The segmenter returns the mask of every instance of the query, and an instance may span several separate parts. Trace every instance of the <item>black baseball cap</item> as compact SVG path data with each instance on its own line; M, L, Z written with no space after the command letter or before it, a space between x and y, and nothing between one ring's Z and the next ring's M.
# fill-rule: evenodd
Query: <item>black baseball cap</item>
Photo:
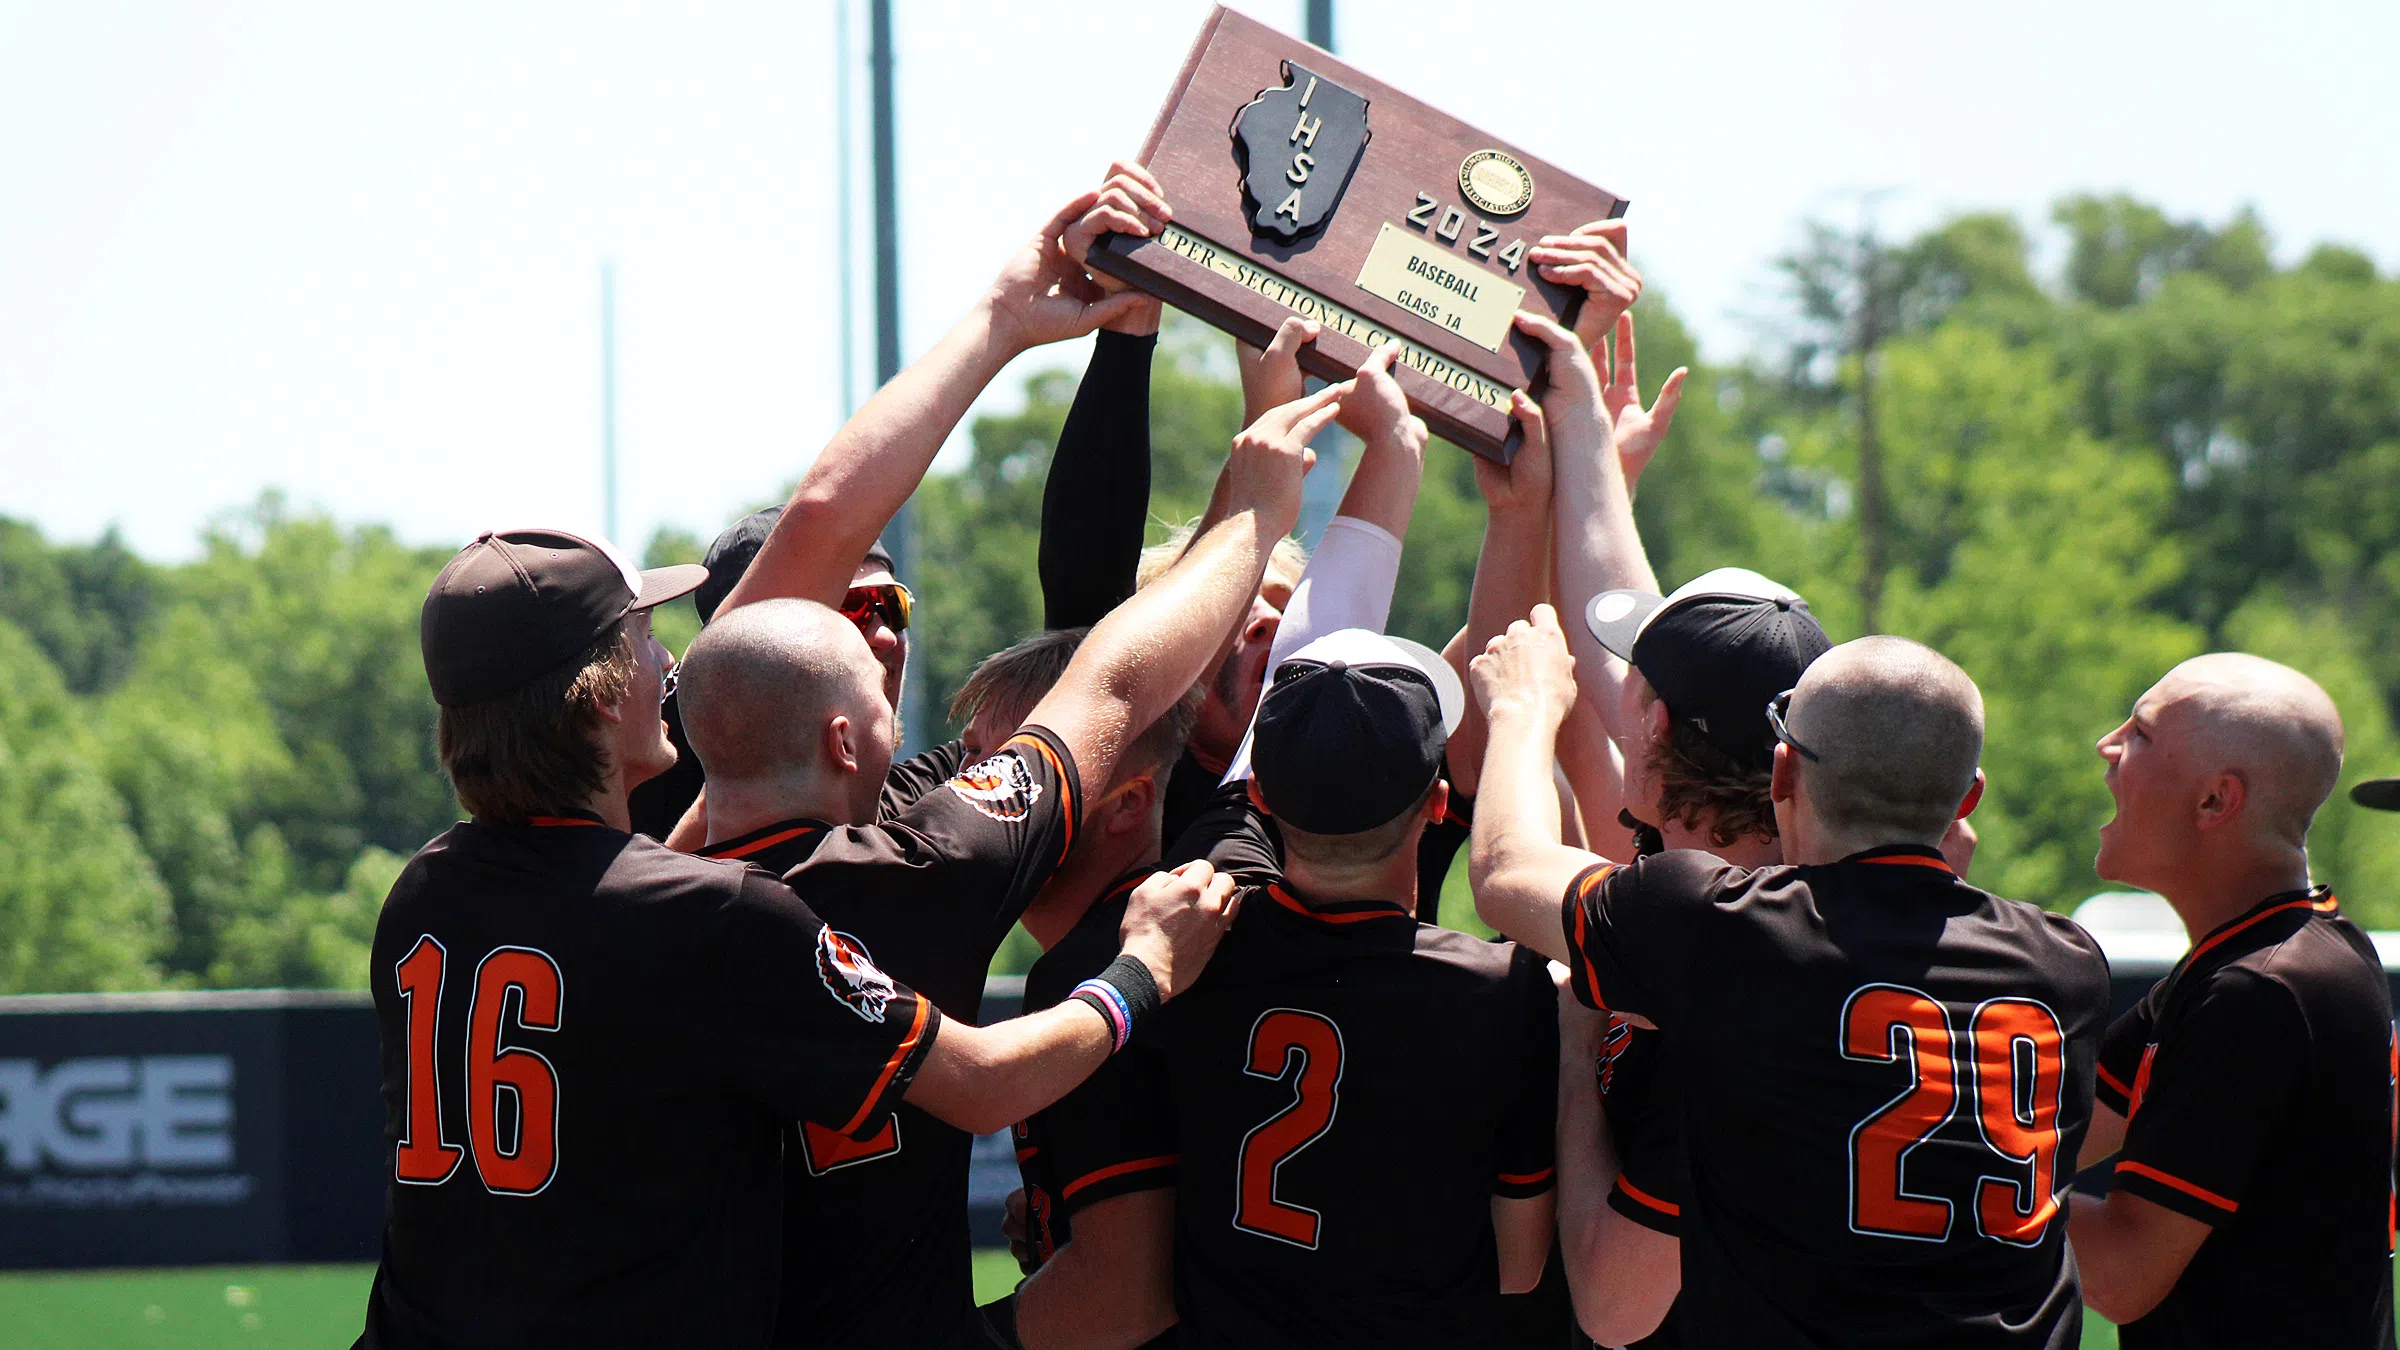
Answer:
M1609 590L1593 598L1584 614L1588 628L1601 645L1637 668L1675 716L1743 766L1762 769L1771 764L1775 739L1763 712L1773 697L1796 686L1806 668L1832 645L1800 595L1747 568L1722 568L1703 574L1665 597L1634 590Z
M737 520L714 540L704 558L709 578L692 593L695 608L703 624L709 622L756 557L784 508L779 504L758 510ZM892 557L879 539L868 551L864 558L887 571L894 571Z
M2388 811L2400 811L2400 778L2379 778L2360 781L2351 788L2350 795L2354 803L2367 808Z
M1321 635L1278 665L1258 708L1249 749L1250 771L1269 810L1281 821L1310 834L1335 835L1358 833L1390 822L1421 800L1440 771L1447 736L1457 725L1466 707L1463 687L1449 665L1423 645L1358 628Z
M623 617L691 592L708 578L703 566L685 564L641 572L609 542L556 529L537 527L484 533L454 556L432 584L421 613L420 636L425 667L437 704L453 707L481 702L520 686L580 653Z

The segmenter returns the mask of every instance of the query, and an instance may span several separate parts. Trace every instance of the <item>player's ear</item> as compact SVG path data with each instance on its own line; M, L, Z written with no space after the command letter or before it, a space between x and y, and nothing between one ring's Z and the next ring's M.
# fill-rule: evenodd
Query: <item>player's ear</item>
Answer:
M822 748L829 766L840 772L856 772L860 769L858 740L855 726L847 716L837 714L826 721L822 735Z
M1099 806L1104 817L1099 823L1102 832L1109 834L1123 834L1139 830L1147 823L1157 798L1155 773L1145 772L1128 781L1115 785Z
M2206 830L2225 825L2240 813L2247 800L2247 784L2238 773L2227 771L2212 776L2204 783L2204 794L2196 809L2194 822L2197 829Z
M1770 787L1770 799L1775 802L1796 801L1798 768L1796 759L1787 745L1779 743L1774 747ZM1980 787L1980 770L1977 780Z
M1433 786L1426 799L1422 814L1429 824L1440 821L1447 810L1451 789L1448 780L1437 777Z

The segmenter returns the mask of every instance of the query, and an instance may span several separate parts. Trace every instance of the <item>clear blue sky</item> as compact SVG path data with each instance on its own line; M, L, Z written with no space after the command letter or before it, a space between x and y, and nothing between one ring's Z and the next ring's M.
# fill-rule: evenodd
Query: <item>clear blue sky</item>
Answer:
M833 4L65 4L0 0L0 511L82 539L115 521L145 554L187 556L207 516L278 485L299 501L445 543L512 521L598 519L598 263L617 260L625 540L669 522L708 532L797 473L839 421ZM1346 57L1401 87L1630 197L1635 257L1722 357L1740 353L1778 307L1769 262L1808 213L1854 219L1857 189L1885 189L1883 223L1897 233L1956 209L2001 207L2036 221L2062 192L2123 189L2212 220L2253 202L2290 258L2329 238L2400 265L2400 104L2388 87L2400 6L2029 1L2009 6L1715 2L1501 6L1445 0L1342 0L1337 40ZM1013 243L1141 137L1207 6L1194 0L897 0L906 352L918 352L968 303ZM1297 29L1296 0L1255 0L1251 13ZM1014 403L1018 370L986 397Z

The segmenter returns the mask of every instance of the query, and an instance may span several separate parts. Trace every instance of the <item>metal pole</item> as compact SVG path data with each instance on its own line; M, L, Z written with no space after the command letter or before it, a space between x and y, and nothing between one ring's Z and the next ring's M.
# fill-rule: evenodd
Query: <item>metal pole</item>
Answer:
M613 260L603 260L601 266L601 311L602 361L604 530L610 542L622 545L619 535L619 503L615 413L615 360Z
M1320 540L1324 527L1337 510L1348 476L1347 466L1355 463L1360 446L1340 427L1328 426L1311 441L1319 460L1304 481L1302 507L1294 532L1312 549ZM1304 19L1306 41L1329 51L1334 50L1334 0L1306 0ZM1312 393L1325 383L1311 378L1304 384Z
M1333 34L1334 28L1334 0L1306 0L1305 35L1307 41L1328 51L1336 50Z
M835 76L837 164L839 314L840 318L839 403L845 423L856 407L855 353L855 211L853 195L853 114L852 67L854 59L849 21L852 0L835 0Z
M877 388L896 377L901 365L894 82L891 0L870 0L871 109L874 167L877 340ZM884 529L883 540L892 557L894 574L905 582L917 580L912 507L905 502ZM902 755L914 755L925 746L919 726L925 718L910 718L905 712L924 709L922 662L911 658L905 665L902 690Z

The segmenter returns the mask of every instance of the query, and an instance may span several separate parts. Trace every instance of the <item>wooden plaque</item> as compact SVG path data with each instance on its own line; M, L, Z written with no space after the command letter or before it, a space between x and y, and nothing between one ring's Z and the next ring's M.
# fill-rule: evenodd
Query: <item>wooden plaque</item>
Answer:
M1324 334L1301 354L1303 369L1329 381L1349 378L1374 344L1390 336L1404 345L1396 373L1413 407L1436 434L1503 463L1512 458L1520 434L1507 410L1512 389L1539 390L1547 350L1506 323L1518 307L1544 313L1571 327L1585 292L1541 280L1524 254L1540 237L1624 213L1626 201L1411 98L1309 44L1220 6L1207 19L1141 153L1176 215L1157 239L1110 234L1091 252L1091 265L1261 347L1292 312L1321 321Z

